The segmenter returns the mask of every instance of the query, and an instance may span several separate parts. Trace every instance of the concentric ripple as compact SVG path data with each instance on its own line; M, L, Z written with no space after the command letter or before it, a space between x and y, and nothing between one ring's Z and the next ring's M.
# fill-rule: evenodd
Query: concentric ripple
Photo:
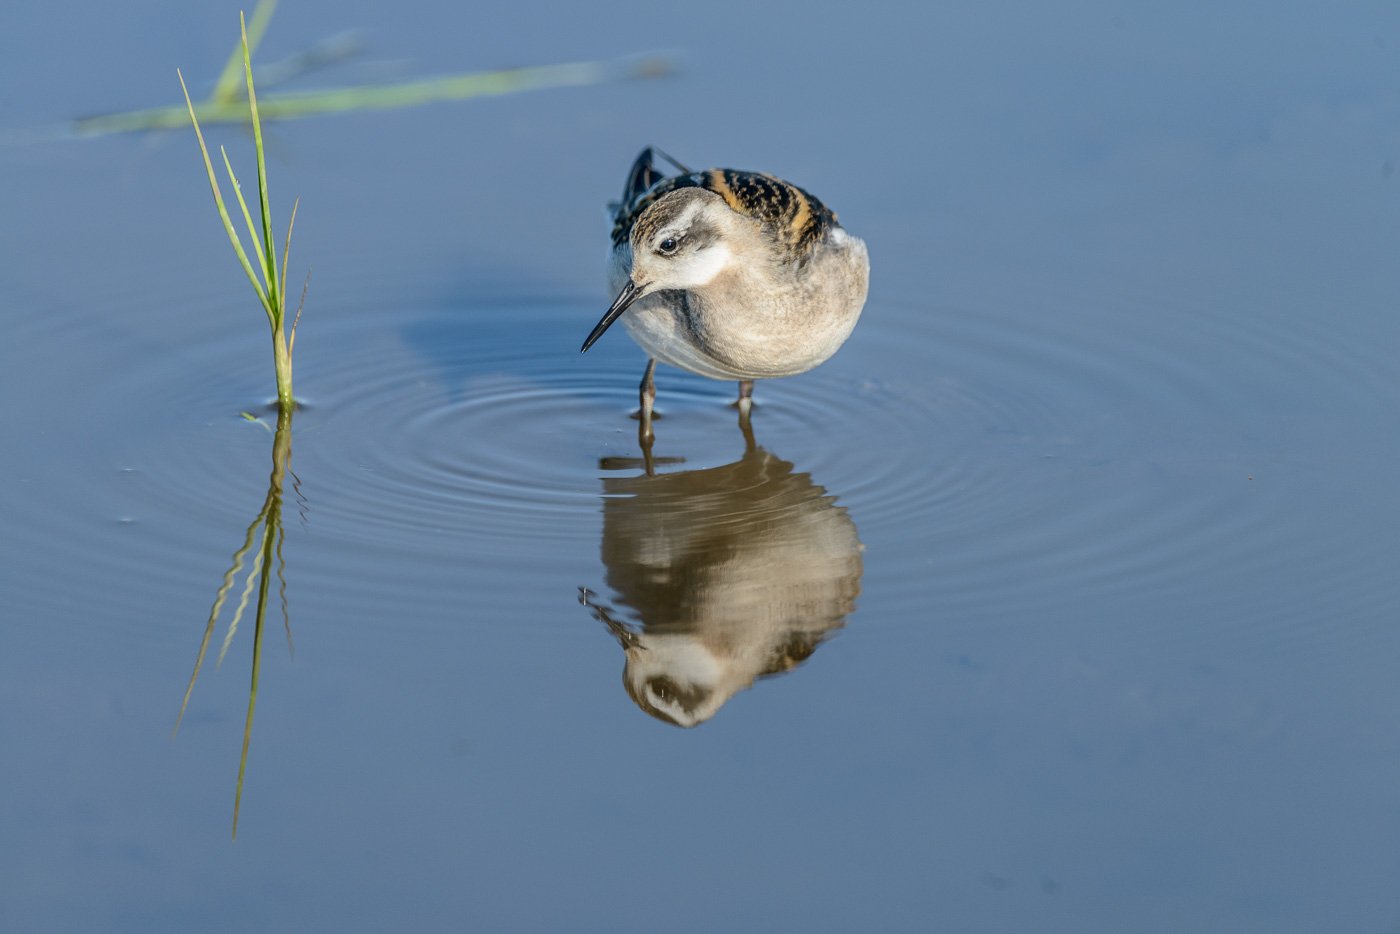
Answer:
M943 614L976 613L994 603L1034 611L1049 593L1123 593L1153 599L1225 573L1262 581L1278 566L1307 566L1327 582L1316 598L1382 599L1383 573L1353 558L1323 514L1297 518L1296 501L1334 498L1336 510L1358 510L1326 476L1326 441L1380 416L1395 380L1375 341L1299 310L1252 322L1220 308L1182 308L1147 296L1087 310L1072 304L997 312L873 301L846 349L809 375L758 384L752 421L756 442L846 505L867 547L867 592ZM423 572L458 560L500 566L597 554L604 478L642 470L632 412L643 357L620 333L580 356L578 345L596 318L597 303L580 299L473 301L450 306L394 307L332 297L304 323L297 350L297 389L306 404L294 419L290 521L329 548L415 557ZM13 450L5 506L14 519L49 529L77 566L111 568L113 587L151 573L182 576L187 553L207 553L209 532L245 525L267 490L272 420L265 411L272 383L265 336L249 311L189 299L193 312L169 330L127 330L119 307L24 319L12 345L47 354L68 340L82 380L50 372L33 387L49 408L17 413L23 436L44 438L55 412L64 414L46 449ZM663 472L721 466L741 459L745 446L731 402L734 386L660 369L655 454ZM1311 608L1284 587L1279 605L1250 611L1303 619ZM169 516L158 541L141 537L144 522Z
M1330 511L1349 499L1345 488L1325 479L1330 450L1346 450L1371 431L1394 387L1394 375L1375 352L1388 342L1348 332L1344 321L1303 305L1251 320L1222 307L1186 308L1139 295L1092 309L1069 306L998 316L953 309L926 309L902 319L918 321L923 334L875 324L864 335L882 361L927 354L925 365L901 367L890 389L928 398L929 390L946 392L952 405L927 406L927 418L912 420L903 444L928 456L930 467L895 484L887 473L877 484L855 484L843 494L873 551L883 546L913 553L889 585L904 600L923 599L939 613L981 613L994 604L1038 615L1050 606L1118 593L1144 600L1176 599L1190 607L1193 592L1253 592L1237 609L1242 618L1316 623L1321 603L1393 590L1382 569L1357 562L1349 541L1359 525ZM1308 568L1306 579L1278 579L1280 567ZM922 486L928 498L915 503L907 493Z
M360 316L340 328L314 376L323 392L318 403L325 411L300 463L328 489L326 507L333 515L338 535L413 549L438 547L444 535L473 551L490 550L512 542L549 547L596 538L598 447L585 440L608 436L629 426L624 411L615 411L611 388L635 384L636 376L621 369L617 359L598 354L580 357L577 337L593 307L581 302L396 314L392 335L383 334L381 318Z

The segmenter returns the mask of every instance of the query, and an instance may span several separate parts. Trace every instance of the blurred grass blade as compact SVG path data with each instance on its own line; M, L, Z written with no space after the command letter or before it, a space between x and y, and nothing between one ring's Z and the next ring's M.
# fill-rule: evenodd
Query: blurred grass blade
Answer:
M590 61L482 72L471 72L390 84L366 85L265 95L260 106L261 119L271 121L297 119L328 114L414 107L431 103L457 101L555 87L588 85L617 77L653 78L669 73L671 64L663 59L653 59L641 65ZM183 108L162 107L83 118L72 122L71 131L78 136L88 136L182 128L188 118ZM245 102L220 100L193 105L194 112L203 124L242 123L248 118Z
M240 80L242 76L243 43L246 43L250 54L255 51L263 38L277 4L277 0L259 0L252 14L252 22L243 41L233 49L217 81L209 99L211 103L217 102L228 103L237 101L241 98L240 87Z
M609 67L606 62L590 61L487 72L471 73L385 85L363 85L320 91L286 92L267 99L264 111L272 120L316 114L413 107L430 103L500 95L539 88L584 85L601 82L608 77Z

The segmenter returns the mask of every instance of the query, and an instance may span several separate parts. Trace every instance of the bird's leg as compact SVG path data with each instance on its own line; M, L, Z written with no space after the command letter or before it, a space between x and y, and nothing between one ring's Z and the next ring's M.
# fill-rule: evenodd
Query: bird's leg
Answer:
M746 379L739 381L738 385L739 389L739 394L735 404L743 416L747 417L752 405L752 396L754 381Z
M656 392L654 378L654 372L656 364L655 358L649 358L648 363L639 386L639 402L640 406L638 417L642 422L648 426L652 417Z
M657 360L650 358L639 387L639 397L640 405L638 438L646 464L648 476L652 474L651 452L654 438L652 424L655 394L654 371Z

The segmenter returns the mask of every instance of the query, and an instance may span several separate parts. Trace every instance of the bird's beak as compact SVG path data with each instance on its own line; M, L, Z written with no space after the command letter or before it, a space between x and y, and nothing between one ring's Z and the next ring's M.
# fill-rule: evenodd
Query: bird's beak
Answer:
M586 339L581 348L581 352L586 352L621 315L630 305L644 294L649 285L638 286L630 278L613 303Z

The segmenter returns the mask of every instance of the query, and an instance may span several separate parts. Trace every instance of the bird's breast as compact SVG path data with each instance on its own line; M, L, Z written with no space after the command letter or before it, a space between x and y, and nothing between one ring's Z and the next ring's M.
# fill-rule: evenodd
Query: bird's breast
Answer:
M863 242L844 233L820 246L802 267L768 263L732 264L703 287L655 292L637 301L621 318L632 338L652 356L668 364L714 379L759 379L799 374L819 365L837 351L855 327L865 301L868 283L868 262ZM614 264L610 277L619 290L628 276Z

